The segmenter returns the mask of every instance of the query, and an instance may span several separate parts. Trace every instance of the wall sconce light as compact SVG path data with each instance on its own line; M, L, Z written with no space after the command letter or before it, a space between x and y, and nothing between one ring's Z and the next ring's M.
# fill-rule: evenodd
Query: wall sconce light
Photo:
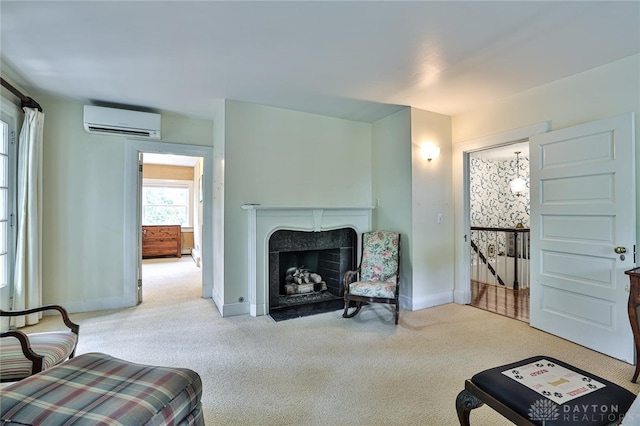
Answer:
M421 154L421 156L429 161L431 161L439 156L440 150L440 148L432 144L426 144L421 146L420 150Z
M519 173L519 157L520 151L515 152L516 156L516 165L517 177L510 182L510 186L511 192L515 194L515 195L519 197L526 188L526 179L520 178Z

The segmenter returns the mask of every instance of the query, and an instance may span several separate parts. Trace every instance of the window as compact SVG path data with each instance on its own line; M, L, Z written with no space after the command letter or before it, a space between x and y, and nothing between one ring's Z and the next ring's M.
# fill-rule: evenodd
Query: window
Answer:
M0 287L8 286L9 274L9 260L8 239L10 222L9 199L9 173L8 169L9 161L9 145L8 124L4 122L0 122L2 135L0 150L0 203L1 207L0 216L0 267L2 271L0 278Z
M174 225L191 226L191 207L193 197L192 182L171 181L151 179L145 179L143 183L142 194L142 225Z
M0 114L0 235L0 288L9 288L13 278L16 239L15 235L16 181L17 151L16 134L15 126L16 120L15 116L3 110Z

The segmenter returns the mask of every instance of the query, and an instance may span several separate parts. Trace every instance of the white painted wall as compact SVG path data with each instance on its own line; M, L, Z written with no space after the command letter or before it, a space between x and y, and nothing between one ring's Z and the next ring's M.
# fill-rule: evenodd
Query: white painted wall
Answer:
M372 181L373 203L376 207L373 212L373 229L396 231L401 233L400 297L403 309L411 309L412 289L413 285L412 260L412 236L411 185L412 178L411 167L411 108L405 108L372 124Z
M453 301L453 234L451 170L451 124L450 117L413 108L407 108L372 124L372 184L374 205L378 199L380 204L374 210L374 229L385 229L398 231L402 233L401 256L401 304L404 309L416 310ZM430 162L420 156L420 146L427 141L441 148L440 156ZM443 223L437 224L437 213L443 214Z
M451 121L449 116L412 108L411 113L411 141L412 183L411 188L412 210L412 258L413 280L412 309L417 310L453 301L454 273L453 217ZM440 147L440 156L429 162L420 155L420 148L425 142ZM442 223L437 222L438 214L442 214Z
M123 221L124 213L124 156L125 137L87 134L83 128L83 105L38 93L34 95L45 111L44 139L43 288L43 302L63 304L72 312L117 308L123 306L123 248L126 238L136 238L125 234ZM212 146L212 121L191 119L163 111L162 118L162 140L176 143Z
M626 112L635 111L637 124L640 96L640 55L636 55L572 76L544 85L505 99L477 110L457 115L452 118L453 130L453 144L514 129L549 120L551 124L551 130L556 130ZM640 128L636 124L636 136L640 135Z
M350 205L371 205L371 125L363 123L235 101L226 101L225 114L224 183L224 257L224 315L249 313L247 280L247 234L248 218L241 206L248 203L294 205L325 205L329 206Z

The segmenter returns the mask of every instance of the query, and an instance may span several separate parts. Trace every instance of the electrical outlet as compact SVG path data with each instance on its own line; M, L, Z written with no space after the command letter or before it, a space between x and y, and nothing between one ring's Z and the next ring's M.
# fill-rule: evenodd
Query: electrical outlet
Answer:
M437 223L439 224L443 222L443 214L439 213L437 215Z

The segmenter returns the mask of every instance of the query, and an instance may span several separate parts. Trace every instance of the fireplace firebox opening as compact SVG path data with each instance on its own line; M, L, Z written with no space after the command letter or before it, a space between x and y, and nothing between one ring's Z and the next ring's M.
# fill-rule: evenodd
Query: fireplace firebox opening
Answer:
M343 278L346 271L354 269L356 264L357 236L353 228L341 228L341 229L317 232L282 230L274 232L269 239L269 311L314 303L320 303L344 298Z

